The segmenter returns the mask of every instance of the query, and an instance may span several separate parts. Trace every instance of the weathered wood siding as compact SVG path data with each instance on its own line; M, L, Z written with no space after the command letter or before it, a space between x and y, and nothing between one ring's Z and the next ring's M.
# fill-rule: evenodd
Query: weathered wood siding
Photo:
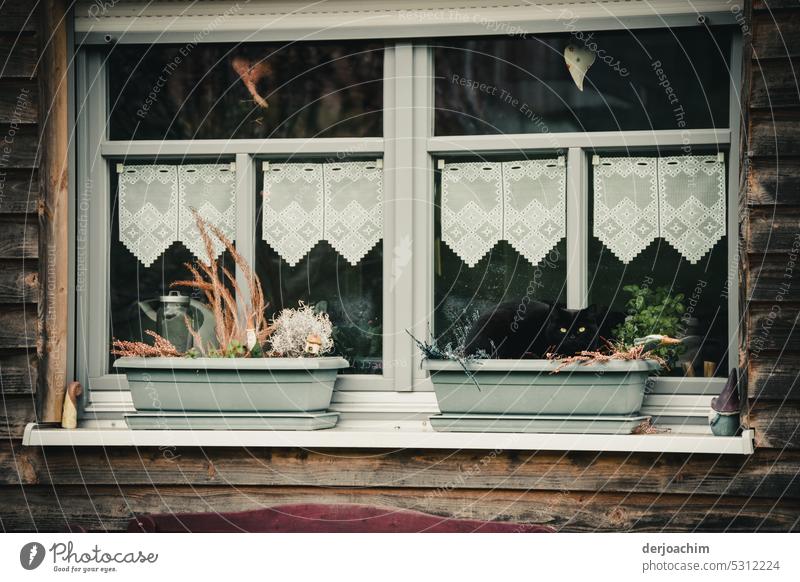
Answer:
M741 456L453 451L381 451L266 449L31 449L20 446L24 425L35 417L31 388L35 383L37 248L36 105L20 115L20 126L0 203L0 530L59 530L71 523L95 530L120 530L133 513L176 511L232 511L295 502L365 503L417 509L443 515L548 523L567 531L783 531L800 529L800 387L800 337L796 323L800 298L799 267L786 279L800 225L800 94L789 65L800 58L800 7L793 2L757 2L752 21L752 60L746 52L746 128L742 196L742 293L746 301L742 363L746 365L751 424L756 430L759 448L750 458ZM0 12L0 133L8 132L17 96L27 86L35 103L36 31L22 12L6 3Z

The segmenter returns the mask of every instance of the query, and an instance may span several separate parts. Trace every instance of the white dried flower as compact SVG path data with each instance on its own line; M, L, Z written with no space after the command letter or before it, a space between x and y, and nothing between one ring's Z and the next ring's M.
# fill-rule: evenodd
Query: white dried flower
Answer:
M333 341L332 336L333 326L327 313L317 313L312 307L301 302L299 308L295 309L289 308L283 309L273 321L273 330L270 336L270 344L272 352L276 355L282 357L301 357L309 355L306 349L309 336L317 336L320 341L320 348L317 355L323 355L333 350Z

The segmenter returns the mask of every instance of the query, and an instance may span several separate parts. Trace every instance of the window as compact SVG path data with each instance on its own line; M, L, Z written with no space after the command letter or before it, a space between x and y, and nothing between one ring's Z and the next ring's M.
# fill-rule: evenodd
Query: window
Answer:
M180 191L191 169L229 177L230 204L211 203L219 216L227 212L237 250L254 265L268 295L270 313L303 300L329 312L336 325L337 350L352 363L337 383L339 393L417 392L421 403L431 388L408 333L448 337L465 321L502 303L526 296L579 309L595 303L607 311L624 311L627 285L666 287L692 300L699 281L704 283L687 325L720 348L674 373L704 375L707 360L718 378L727 374L726 352L736 328L736 293L728 293L728 273L735 261L736 206L730 203L731 177L737 173L734 133L737 112L731 80L738 37L725 27L686 26L675 28L597 31L589 42L572 32L496 37L270 43L120 44L109 49L92 46L77 52L78 175L76 292L77 372L92 394L107 393L104 402L124 402L124 382L112 371L108 347L112 337L139 339L149 327L146 302L169 292L168 283L183 274L183 264L197 259L189 235L182 235ZM656 205L655 235L625 261L599 235L597 173L602 160L647 158L656 166L668 157L722 157L722 233L695 257L660 232L661 206ZM142 235L122 230L127 211L136 215L149 201L160 215L168 212L177 194L178 215L161 236L142 215L138 224L148 232L150 247L141 242ZM174 174L174 188L137 186L139 194L122 201L126 174L162 167ZM375 186L336 199L336 183L352 167L380 175L380 190ZM280 198L280 172L314 175L295 191L302 218L276 218L292 201ZM338 235L329 229L360 195L359 232L346 242L350 220ZM474 171L492 175L462 188L447 173ZM585 71L564 57L569 48L595 62ZM479 202L475 217L452 218L473 199ZM122 405L94 406L95 414L117 414ZM520 218L535 202L541 210L534 221ZM456 232L458 225L472 231L470 241ZM485 232L477 233L475 220L486 222Z

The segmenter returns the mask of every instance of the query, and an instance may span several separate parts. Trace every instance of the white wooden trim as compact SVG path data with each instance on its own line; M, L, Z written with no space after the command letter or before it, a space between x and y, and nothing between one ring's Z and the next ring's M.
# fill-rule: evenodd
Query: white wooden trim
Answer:
M417 338L426 338L432 326L431 320L434 307L434 221L435 212L433 160L426 150L427 141L433 133L434 107L433 52L427 45L417 45L414 49L413 76L414 89L413 96L413 219L412 246L413 292L412 323L409 329ZM413 349L410 364L413 370L414 390L432 389L428 375L421 367L423 356L417 349Z
M394 96L391 113L394 123L392 139L394 143L394 158L392 168L393 198L384 203L384 219L392 222L392 237L384 241L384 264L390 267L389 276L384 278L385 301L389 302L384 308L384 312L393 311L391 328L387 332L392 336L394 349L389 358L384 357L384 367L389 369L393 376L396 390L409 391L413 389L413 373L411 365L414 359L415 348L411 339L404 331L413 327L414 270L404 247L405 242L411 243L413 235L414 199L412 172L414 167L414 129L413 110L414 88L414 47L409 41L395 44L394 51Z
M100 153L106 157L137 157L169 156L174 157L197 156L218 156L238 154L265 155L280 155L291 156L300 155L329 154L333 152L345 152L356 155L381 155L384 150L384 139L376 136L371 138L325 138L239 139L225 140L221 139L189 140L154 140L106 141L101 144Z
M503 433L472 433L434 432L427 421L384 421L341 421L335 428L315 431L247 431L129 430L125 428L110 428L111 423L95 423L95 428L62 429L46 428L32 423L27 426L23 438L24 446L60 446L79 447L83 446L192 447L275 447L392 449L509 450L596 451L666 453L753 454L753 430L745 430L742 435L733 437L717 437L703 433L634 435L535 434Z
M566 281L567 293L567 309L581 309L587 307L588 293L588 161L585 151L580 148L569 148L567 162L567 213L566 222L567 244L567 277Z
M555 144L560 148L582 148L586 149L601 148L619 148L624 150L630 148L676 147L688 144L696 146L726 144L730 143L731 133L728 129L712 128L710 129L674 130L586 132L533 134L510 134L463 136L435 136L428 139L428 151L433 154L474 153L512 153L531 150L552 150Z
M700 14L711 24L733 24L736 18L726 0L611 0L603 2L588 2L581 0L533 0L529 1L483 0L466 4L460 0L440 0L434 3L423 0L325 0L321 2L309 2L305 0L252 0L245 2L222 0L213 4L188 0L159 3L145 0L125 2L98 2L94 0L81 0L76 10L76 40L80 43L223 42L322 40L380 38L386 39L452 36L517 35L567 31L569 25L584 30L624 29L674 26L697 26Z

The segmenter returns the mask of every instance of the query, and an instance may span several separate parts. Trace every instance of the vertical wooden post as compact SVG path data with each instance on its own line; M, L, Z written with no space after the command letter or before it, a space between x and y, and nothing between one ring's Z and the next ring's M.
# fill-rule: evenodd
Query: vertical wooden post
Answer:
M40 421L60 423L66 384L68 327L68 154L67 35L66 0L44 0L40 5L40 60L38 72L41 129L40 140L40 196L38 208L39 222L39 265L41 290L38 315L39 325L39 340L38 349L40 361L39 385Z

